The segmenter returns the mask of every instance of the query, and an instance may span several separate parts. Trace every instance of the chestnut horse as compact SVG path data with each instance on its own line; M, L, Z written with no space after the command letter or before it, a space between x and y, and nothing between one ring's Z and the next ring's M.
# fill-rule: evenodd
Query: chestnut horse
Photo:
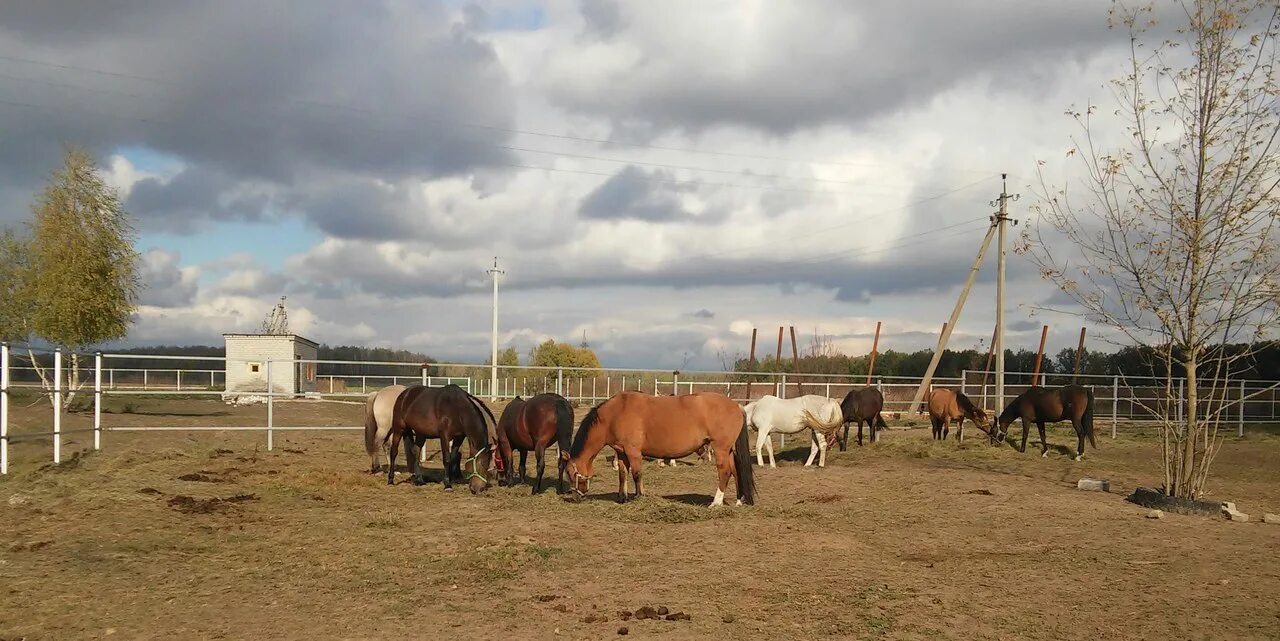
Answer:
M990 431L988 418L983 410L975 405L966 395L961 392L943 388L936 388L929 394L927 408L931 421L934 440L947 440L950 422L957 419L957 442L963 442L963 422L967 417L980 429L988 433L994 443L994 437Z
M445 471L443 485L446 490L451 490L453 479L463 480L464 476L461 449L463 439L469 441L471 452L465 475L472 493L477 494L488 488L488 470L494 459L493 450L497 443L495 431L496 421L485 404L455 384L438 388L416 385L408 387L398 398L395 407L391 432L390 457L394 460L400 440L405 437L406 458L416 486L426 482L415 451L428 438L439 438ZM394 484L394 466L388 473L388 484ZM487 415L493 425L484 420Z
M570 455L566 465L572 490L579 499L589 490L594 458L607 445L617 452L619 479L618 502L627 501L626 471L631 471L637 497L644 494L641 473L643 457L678 459L711 445L718 472L718 487L711 506L724 505L724 495L730 476L736 478L737 504L755 504L755 487L750 460L746 421L742 408L723 394L706 392L677 396L652 397L639 392L630 391L618 394L590 410L582 422L570 448Z
M1084 453L1084 442L1086 435L1092 447L1097 449L1093 425L1093 409L1094 399L1091 391L1079 385L1068 385L1058 388L1033 387L1015 398L1001 413L998 420L999 429L998 440L1003 441L1007 435L1008 427L1014 420L1021 419L1023 431L1019 451L1025 453L1030 422L1036 423L1042 443L1042 457L1047 457L1048 449L1045 433L1045 422L1071 421L1078 438L1078 446L1074 460L1082 460Z
M544 456L546 448L554 442L558 444L559 455L558 460L557 493L562 493L565 462L570 448L573 428L573 408L565 397L552 393L543 393L535 396L526 401L518 396L504 408L498 423L497 434L498 446L504 461L513 462L513 450L519 450L519 474L522 482L526 476L526 459L530 450L534 451L537 468L537 476L533 491L535 495L542 491L544 471ZM515 482L515 464L509 464L502 479L508 486Z
M877 389L872 387L852 390L846 395L841 403L843 418L843 439L838 438L838 430L833 430L828 438L828 446L837 441L842 452L846 449L849 436L849 422L857 423L857 442L860 447L863 443L863 423L865 422L870 431L869 438L872 443L878 441L877 430L887 426L881 415L884 404L883 394Z

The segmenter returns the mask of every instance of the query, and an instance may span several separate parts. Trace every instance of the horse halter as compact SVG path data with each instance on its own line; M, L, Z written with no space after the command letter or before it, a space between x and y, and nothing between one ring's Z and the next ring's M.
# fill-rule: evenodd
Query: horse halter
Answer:
M572 491L580 498L584 497L589 490L592 477L583 475L579 471L572 459L566 460L566 469L569 473L570 482ZM586 490L580 490L577 481L580 476L586 480Z
M479 473L478 460L481 454L490 449L490 446L487 445L480 449L472 456L466 459L465 465L470 466L466 477L469 482L473 478L478 478L487 483L487 478L483 475Z

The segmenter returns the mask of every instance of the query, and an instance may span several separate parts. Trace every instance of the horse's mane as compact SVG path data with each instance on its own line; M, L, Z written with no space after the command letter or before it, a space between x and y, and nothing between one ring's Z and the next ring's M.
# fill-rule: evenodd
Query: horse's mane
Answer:
M572 442L569 452L570 457L580 455L585 447L587 438L588 431L598 422L598 410L601 405L597 405L590 410L581 422Z
M1010 421L1021 417L1020 401L1028 392L1024 392L1011 400L1006 407L1002 409L999 416L999 420L1003 422L1007 419Z
M971 414L976 411L976 408L972 401L963 392L955 391L955 396L957 404L961 410Z

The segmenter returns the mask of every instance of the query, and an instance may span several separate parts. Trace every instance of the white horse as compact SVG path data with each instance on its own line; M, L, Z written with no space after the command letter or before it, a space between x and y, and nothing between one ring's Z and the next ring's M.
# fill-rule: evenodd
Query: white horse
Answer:
M407 387L401 385L392 385L369 394L366 404L365 419L365 439L366 449L371 458L372 467L371 472L377 474L380 470L379 443L385 455L390 469L394 469L394 461L389 460L389 452L386 446L387 438L391 430L395 403L399 396ZM424 454L426 448L422 448Z
M818 395L807 395L785 400L769 394L747 405L745 411L748 427L758 430L756 453L758 466L764 466L762 453L767 447L771 468L777 468L770 436L771 432L794 434L807 429L811 430L811 452L805 466L811 465L817 456L819 467L825 467L825 457L827 446L825 435L843 424L843 415L839 401Z

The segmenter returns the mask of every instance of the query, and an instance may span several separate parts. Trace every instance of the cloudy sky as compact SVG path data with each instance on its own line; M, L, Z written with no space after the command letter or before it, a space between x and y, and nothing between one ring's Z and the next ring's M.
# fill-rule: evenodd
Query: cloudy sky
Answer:
M779 325L795 325L804 342L817 331L852 353L868 351L876 321L884 321L883 348L916 349L934 343L985 231L1003 171L1022 197L1011 213L1025 220L1038 160L1053 177L1062 173L1073 130L1066 108L1107 98L1106 81L1120 72L1128 40L1106 28L1107 0L1042 3L1010 0L824 1L446 1L362 2L295 0L181 2L9 0L0 10L0 225L20 221L67 141L97 153L136 221L147 286L129 342L219 344L221 332L253 330L280 295L287 295L293 330L319 341L419 349L440 358L479 361L489 353L490 287L486 270L496 254L503 268L500 343L522 349L545 337L592 343L607 365L719 367L721 354L745 353L753 325L771 337ZM1055 293L1025 258L1009 254L1008 345L1034 349L1041 323L1051 324L1053 350L1073 343L1080 320L1031 312ZM952 339L958 348L989 340L994 313L994 251Z

